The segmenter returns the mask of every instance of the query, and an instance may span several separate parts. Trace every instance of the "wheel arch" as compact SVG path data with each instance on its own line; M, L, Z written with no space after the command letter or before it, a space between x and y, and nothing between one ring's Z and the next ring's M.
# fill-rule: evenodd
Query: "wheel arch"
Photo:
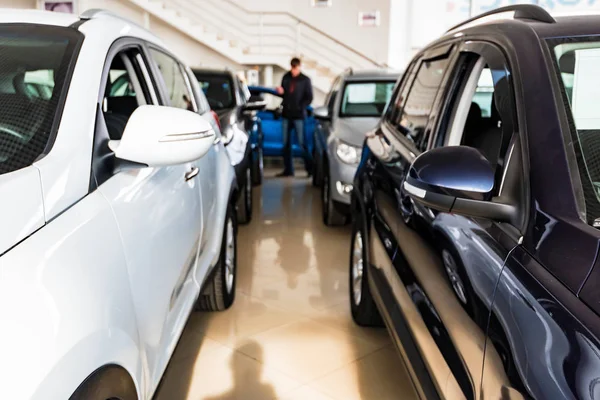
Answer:
M133 378L129 372L125 368L120 365L111 363L101 366L89 375L86 378L73 393L69 398L74 400L81 398L80 393L86 389L90 385L94 384L99 381L104 385L108 385L112 387L120 386L125 390L127 394L136 399L140 399L139 392Z

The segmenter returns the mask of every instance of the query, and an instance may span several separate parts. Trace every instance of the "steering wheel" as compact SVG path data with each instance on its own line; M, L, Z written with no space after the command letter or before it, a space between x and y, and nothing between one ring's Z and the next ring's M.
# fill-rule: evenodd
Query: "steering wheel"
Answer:
M12 126L2 123L0 123L0 134L5 134L13 137L18 139L18 140L22 142L26 142L27 140L26 136L16 131Z

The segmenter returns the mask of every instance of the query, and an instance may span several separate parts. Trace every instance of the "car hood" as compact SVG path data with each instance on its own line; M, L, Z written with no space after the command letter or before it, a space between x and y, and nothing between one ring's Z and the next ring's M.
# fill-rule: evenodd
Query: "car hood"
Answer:
M366 133L375 128L380 119L379 117L353 117L349 118L341 118L337 119L335 128L336 136L341 140L349 144L362 147Z

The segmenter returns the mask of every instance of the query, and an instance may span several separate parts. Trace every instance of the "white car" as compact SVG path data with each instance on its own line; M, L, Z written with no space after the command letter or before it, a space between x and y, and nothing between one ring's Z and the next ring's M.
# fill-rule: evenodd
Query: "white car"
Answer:
M0 399L151 399L192 309L224 310L234 302L236 277L236 215L230 199L236 195L235 174L218 134L210 127L211 111L199 109L187 68L171 55L156 37L136 25L105 12L90 12L81 17L37 11L3 11L0 15L0 325Z

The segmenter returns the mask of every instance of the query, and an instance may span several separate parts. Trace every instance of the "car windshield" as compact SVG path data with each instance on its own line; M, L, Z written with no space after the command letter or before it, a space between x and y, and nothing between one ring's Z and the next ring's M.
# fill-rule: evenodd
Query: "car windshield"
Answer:
M199 72L194 72L195 75L212 109L217 111L232 108L235 104L235 98L232 79L228 75L206 74Z
M17 25L0 24L0 175L29 166L44 153L57 126L67 82L69 69L82 36L74 30L66 28L36 25Z
M571 119L571 134L583 189L583 197L585 201L585 211L587 222L600 228L600 72L600 38L576 38L550 39L549 44L555 59L554 65L562 85L563 102Z
M391 97L395 83L395 81L386 81L374 82L363 81L359 82L350 82L345 85L340 112L340 117L380 117L387 103Z

